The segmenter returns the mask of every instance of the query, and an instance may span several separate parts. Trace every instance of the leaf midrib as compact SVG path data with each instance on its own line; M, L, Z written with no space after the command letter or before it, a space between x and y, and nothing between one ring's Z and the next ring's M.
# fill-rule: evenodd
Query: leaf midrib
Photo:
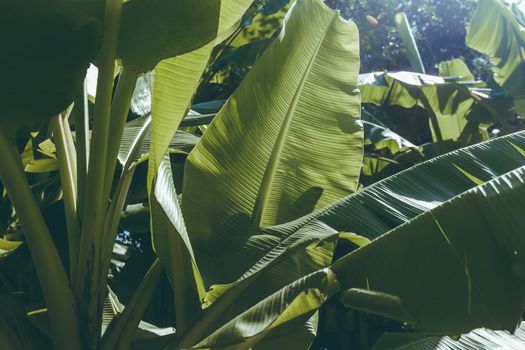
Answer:
M259 191L255 201L254 208L252 214L252 228L256 229L260 227L267 207L272 186L279 162L282 154L286 139L297 104L315 61L329 29L338 15L333 13L331 18L325 26L313 53L309 61L305 71L286 114L283 125L278 135L272 152L265 170Z

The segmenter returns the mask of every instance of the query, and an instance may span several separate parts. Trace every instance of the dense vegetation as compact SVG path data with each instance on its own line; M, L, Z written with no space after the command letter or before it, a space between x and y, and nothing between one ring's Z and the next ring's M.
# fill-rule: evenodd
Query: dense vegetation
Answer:
M524 64L525 38L522 29L525 4L498 0L359 1L283 0L75 0L22 0L0 3L0 72L4 82L0 97L0 349L8 349L460 349L510 349L525 346L525 324L521 323L525 300L525 221L522 210L525 200Z

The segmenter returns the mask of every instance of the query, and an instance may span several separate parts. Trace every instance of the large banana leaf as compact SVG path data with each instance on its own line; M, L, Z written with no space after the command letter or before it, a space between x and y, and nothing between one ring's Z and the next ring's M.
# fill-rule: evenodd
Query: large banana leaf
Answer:
M238 89L223 107L187 160L185 169L184 198L183 212L196 253L215 258L231 254L230 245L237 246L248 240L250 230L287 221L326 205L356 189L362 156L362 131L357 121L360 115L359 94L356 88L356 77L359 64L357 31L353 23L345 21L318 0L298 1L291 10L281 34L256 64ZM211 283L228 282L217 276L215 269L202 272Z
M188 110L203 73L209 60L214 45L227 36L233 31L233 27L254 0L220 0L220 6L218 27L212 40L202 47L182 55L161 61L155 71L155 77L152 92L151 108L152 112L152 136L150 162L148 172L148 193L151 190L156 171L172 137L179 126L182 119Z
M515 108L520 115L525 115L525 101L523 92L525 88L525 58L524 54L525 44L525 26L523 20L525 13L525 2L506 2L499 0L479 0L467 30L466 42L468 46L487 55L492 63L493 79L514 97Z

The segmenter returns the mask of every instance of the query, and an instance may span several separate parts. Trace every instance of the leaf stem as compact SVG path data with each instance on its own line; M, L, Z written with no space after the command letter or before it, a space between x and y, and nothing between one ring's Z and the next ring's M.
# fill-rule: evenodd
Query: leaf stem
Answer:
M75 288L75 292L78 300L82 300L81 309L83 320L88 326L87 336L93 348L97 347L100 340L103 298L104 293L100 293L101 288L105 291L104 285L107 277L107 271L101 271L101 257L103 253L103 238L105 218L110 196L106 191L105 180L106 156L107 152L110 124L110 116L114 68L122 7L122 0L107 0L105 6L104 29L104 37L98 59L99 67L91 144L89 159L87 182L85 190L86 196L82 216L81 242L78 259Z
M119 148L122 137L132 98L138 76L137 72L124 68L121 73L118 82L113 102L111 108L111 114L109 130L110 137L108 142L107 155L106 157L105 188L106 193L110 193Z
M86 87L86 81L77 96L74 103L75 130L77 159L77 205L79 213L83 213L83 207L86 184L86 179L88 170L89 148L89 118Z
M69 350L74 349L83 349L78 324L75 308L76 304L73 294L69 285L67 276L37 203L30 188L15 147L0 128L0 178L6 189L10 199L16 209L17 215L24 229L24 236L29 248L40 283L49 314L52 335L55 349Z
M75 168L74 163L68 150L68 142L65 129L64 121L60 115L58 115L50 119L50 125L52 129L57 152L57 157L63 194L68 240L70 271L70 277L72 281L75 273L80 239L80 228L78 220L76 188L76 177L74 173Z
M115 319L111 323L103 338L103 350L110 350L114 349L121 350L129 349L136 332L137 328L146 309L156 289L157 285L162 273L162 269L157 258L145 275L137 289L134 292L130 301L127 305L122 313Z

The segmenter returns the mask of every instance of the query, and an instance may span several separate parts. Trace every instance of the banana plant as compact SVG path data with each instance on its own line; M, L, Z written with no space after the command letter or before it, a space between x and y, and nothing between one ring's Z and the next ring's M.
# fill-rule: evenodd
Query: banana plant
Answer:
M1 158L4 165L0 177L21 224L42 288L54 346L58 349L99 348L104 299L107 293L106 280L116 228L135 166L133 161L127 163L115 187L113 181L118 150L137 77L156 68L160 62L174 56L182 57L203 47L211 47L229 35L252 1L235 2L213 0L196 3L189 1L176 2L160 1L154 6L145 1L76 2L71 4L56 1L46 4L32 0L2 4L2 72L6 79L13 80L13 85L1 98L5 107L2 112ZM63 265L39 208L39 204L33 196L13 141L16 136L35 127L37 122L48 123L56 147L67 225L69 266ZM83 81L90 61L98 67L92 130L88 130L87 102ZM75 101L76 146L69 125L71 103ZM112 99L116 58L120 65L117 85ZM162 119L161 113L153 113L153 131ZM179 102L189 106L191 95ZM197 81L202 72L193 71Z
M357 27L317 0L298 0L291 7L279 34L207 127L193 128L210 122L204 108L189 107L215 46L232 36L252 1L149 1L141 0L42 4L35 0L1 5L1 43L7 50L1 66L16 83L3 98L6 108L0 111L0 179L8 198L2 197L1 205L8 207L0 260L1 301L0 342L13 349L35 348L35 344L58 349L224 349L308 348L315 336L319 309L329 298L340 300L345 307L403 322L420 336L460 334L482 326L513 331L521 320L524 290L521 234L525 225L521 212L524 197L525 137L521 132L464 148L418 165L358 191L363 151L360 93L358 86L359 49ZM121 219L129 206L138 205L149 221L154 257L124 305L108 283L108 272ZM139 76L150 74L151 113L126 123ZM163 307L160 313L173 313L174 321L162 327L151 323L150 305L166 279L172 307ZM83 81L90 62L97 66L98 74L92 114ZM334 252L339 240L359 241L361 247L336 260ZM36 270L37 279L13 272L24 268ZM16 264L26 248L32 264ZM19 288L31 295L22 302L17 299ZM50 70L38 70L39 57L49 65ZM171 159L181 156L182 165ZM144 187L134 191L136 181Z
M514 118L509 110L512 106L506 106L505 98L492 93L492 91L483 87L484 82L468 81L460 81L457 76L449 78L409 72L375 72L371 73L359 74L359 85L362 95L362 102L379 106L386 107L394 105L409 108L416 106L424 108L429 117L429 124L434 141L441 142L448 140L460 140L464 144L472 143L484 139L477 135L480 124L487 124L498 122L510 129L508 122Z

